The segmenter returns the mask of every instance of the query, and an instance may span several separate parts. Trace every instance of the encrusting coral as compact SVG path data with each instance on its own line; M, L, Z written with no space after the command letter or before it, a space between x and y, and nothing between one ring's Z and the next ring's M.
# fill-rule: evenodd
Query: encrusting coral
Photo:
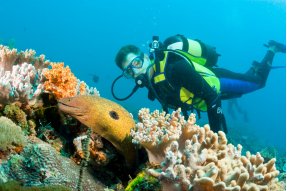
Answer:
M2 116L0 118L0 150L5 151L10 147L17 146L24 146L26 143L26 139L23 132L22 133L21 127L17 126L13 121L6 117Z
M28 125L28 123L26 117L27 117L26 113L19 108L20 107L15 104L8 104L10 105L6 105L3 112L5 115L7 117L12 120L23 129L27 129Z
M160 168L150 169L147 172L151 175L158 178L161 182L163 190L174 191L178 190L189 191L255 191L280 190L277 178L279 171L276 170L275 163L275 157L266 163L260 153L253 155L248 151L245 156L241 155L242 145L235 146L227 143L226 135L222 132L214 133L207 124L202 128L195 124L196 121L195 114L190 115L186 122L180 113L180 109L171 114L161 113L157 111L150 113L148 109L142 109L139 113L139 121L131 134L135 143L138 143L145 147L149 156L150 162L160 164Z
M57 151L48 144L38 139L28 139L33 144L28 144L20 154L12 155L8 160L0 165L0 184L2 184L12 180L15 180L26 186L45 186L60 185L68 187L71 190L77 190L78 179L79 173L79 166L78 166L66 157L60 156ZM94 179L92 175L86 171L82 173L84 177L82 184L83 190L89 191L98 190L104 190L104 186L98 180Z

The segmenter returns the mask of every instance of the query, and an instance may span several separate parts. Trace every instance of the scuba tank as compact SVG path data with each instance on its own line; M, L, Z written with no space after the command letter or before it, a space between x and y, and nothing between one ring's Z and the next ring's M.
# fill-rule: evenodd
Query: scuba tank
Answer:
M216 66L218 58L221 55L216 52L216 48L209 45L199 40L195 40L189 39L183 36L184 35L177 34L166 39L163 44L164 49L179 49L190 54L193 58L193 61L198 63L206 67L211 67ZM182 43L182 47L175 46L179 43Z

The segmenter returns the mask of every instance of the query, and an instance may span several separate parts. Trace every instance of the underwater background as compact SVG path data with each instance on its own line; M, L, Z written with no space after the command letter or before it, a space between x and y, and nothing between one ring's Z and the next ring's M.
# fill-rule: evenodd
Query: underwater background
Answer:
M217 51L221 55L218 62L219 66L237 72L246 72L254 60L261 61L267 49L262 45L272 39L286 44L286 1L282 0L220 0L216 1L208 0L195 1L179 0L139 0L135 1L129 0L108 0L102 1L82 0L58 1L54 0L44 1L29 0L23 1L8 1L0 0L1 23L0 32L0 43L20 50L31 49L37 50L37 54L45 54L47 59L54 61L62 61L69 66L76 76L91 86L95 86L100 92L101 96L115 101L111 94L111 83L121 72L114 62L114 57L121 46L128 44L134 44L139 46L148 53L148 44L151 40L153 35L158 35L161 40L175 34L182 34L190 38L199 39L208 44L216 47ZM245 145L256 146L254 149L258 151L266 147L276 147L281 154L285 155L286 151L286 68L282 69L273 69L264 88L252 93L243 96L237 100L241 108L245 110L247 117L235 112L236 118L228 113L228 102L223 101L224 110L230 134L239 142L246 141ZM138 110L143 107L148 107L152 110L161 108L157 101L152 102L147 99L147 90L141 89L132 97L126 101L118 102L136 116ZM116 85L115 92L120 97L124 97L130 92L134 85L133 80L122 80ZM277 53L272 66L286 66L286 55ZM208 122L206 114L202 114L202 118L197 121L200 125Z

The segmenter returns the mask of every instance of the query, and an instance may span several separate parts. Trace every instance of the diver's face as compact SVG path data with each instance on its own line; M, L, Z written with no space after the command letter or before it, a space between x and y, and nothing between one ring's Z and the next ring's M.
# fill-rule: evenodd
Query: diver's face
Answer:
M122 65L123 71L123 75L127 78L135 78L141 74L147 73L146 72L148 65L149 67L150 62L149 58L145 55L143 54L139 55L132 53L131 53L127 55L125 60Z

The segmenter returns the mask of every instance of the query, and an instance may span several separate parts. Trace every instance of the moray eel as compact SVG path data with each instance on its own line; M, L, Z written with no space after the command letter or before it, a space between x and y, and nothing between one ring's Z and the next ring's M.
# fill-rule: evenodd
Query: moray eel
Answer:
M134 146L131 141L130 132L131 128L135 128L135 123L130 113L121 106L116 103L104 98L97 96L93 96L81 95L81 96L59 99L58 104L59 110L75 118L83 124L92 129L93 132L97 133L104 138L114 145L114 146L125 158L127 162L128 166L133 166L136 160L136 150Z

